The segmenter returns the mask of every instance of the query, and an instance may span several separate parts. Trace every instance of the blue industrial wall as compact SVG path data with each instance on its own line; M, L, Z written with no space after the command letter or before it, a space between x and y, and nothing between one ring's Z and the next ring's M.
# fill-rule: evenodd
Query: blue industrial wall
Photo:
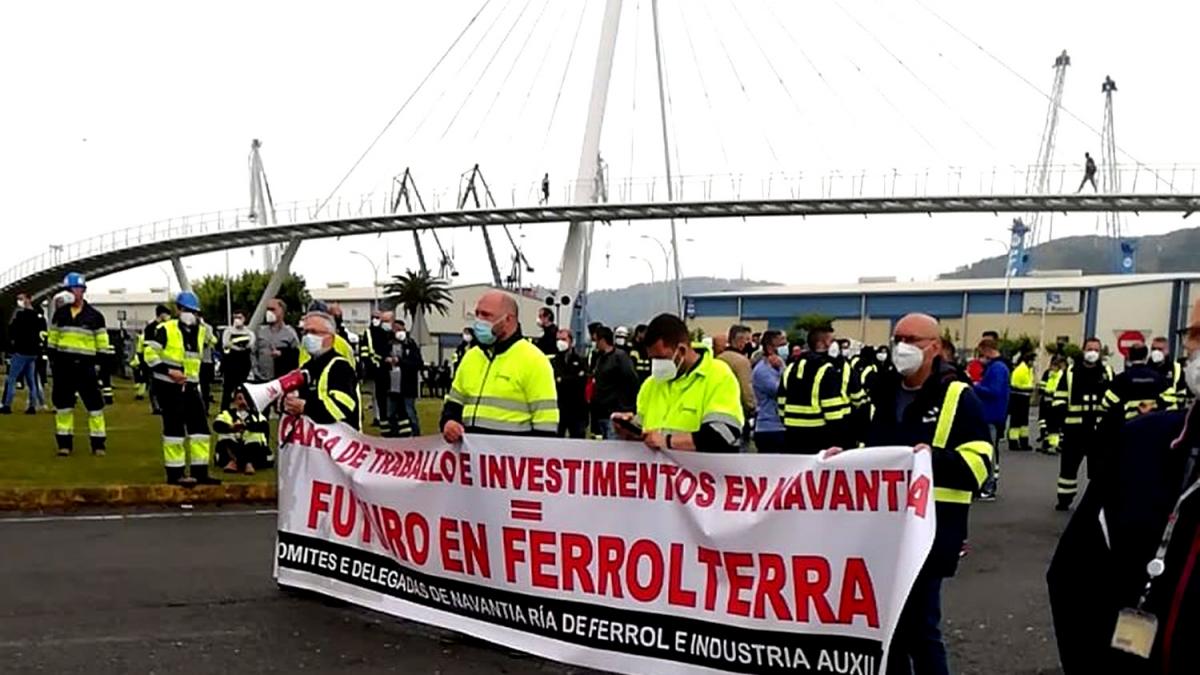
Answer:
M747 296L742 298L741 315L742 320L766 320L771 328L787 328L795 317L814 313L827 314L839 319L861 318L862 295L773 296ZM924 312L940 318L961 318L963 311L963 292L939 292L934 293L882 294L866 294L867 316L878 319L897 318L911 312ZM967 292L967 312L974 314L1004 314L1004 291ZM713 316L730 317L738 316L738 299L734 297L692 299L697 317ZM1009 300L1009 312L1021 313L1023 306L1023 294L1019 291L1012 291Z

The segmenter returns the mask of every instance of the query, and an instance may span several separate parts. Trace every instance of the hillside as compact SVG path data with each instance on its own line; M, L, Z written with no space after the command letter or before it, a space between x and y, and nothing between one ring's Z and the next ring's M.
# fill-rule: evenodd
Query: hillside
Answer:
M590 291L588 295L588 314L592 321L601 321L610 326L626 325L632 328L636 324L646 322L655 315L668 310L675 311L674 307L669 305L673 296L673 283L640 284L620 289ZM771 282L722 279L707 277L690 277L683 279L682 287L685 295L702 292L730 290L771 285Z
M1109 274L1115 271L1111 241L1097 236L1082 236L1057 239L1029 250L1032 269L1055 270L1068 269L1081 270L1086 274ZM1164 235L1137 238L1136 273L1149 273L1200 272L1200 227L1175 231ZM984 259L939 276L944 279L963 278L995 278L1004 276L1005 260L1003 255Z

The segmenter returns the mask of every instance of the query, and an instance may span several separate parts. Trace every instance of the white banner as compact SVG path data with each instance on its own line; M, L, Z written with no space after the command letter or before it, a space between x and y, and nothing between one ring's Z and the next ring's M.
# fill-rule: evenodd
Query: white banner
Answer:
M626 673L884 673L884 653L910 588L932 544L935 526L930 457L907 448L877 448L849 451L830 459L780 455L711 455L650 451L640 444L471 435L459 448L434 437L390 440L366 436L344 426L320 426L301 418L285 418L281 427L279 518L275 573L281 584L315 591L382 612L443 627L562 662Z

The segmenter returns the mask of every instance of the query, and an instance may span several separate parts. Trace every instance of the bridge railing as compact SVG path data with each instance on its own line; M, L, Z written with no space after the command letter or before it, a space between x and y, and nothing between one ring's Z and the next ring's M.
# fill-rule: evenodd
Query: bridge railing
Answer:
M759 174L681 175L671 179L671 200L678 202L780 199L825 199L939 197L1037 194L1038 173L1035 167L1010 165L999 167L964 167L871 169ZM22 261L0 275L0 286L9 285L38 272L79 259L132 247L163 242L186 237L244 230L263 225L263 214L254 214L246 207L169 218L117 230L69 243L50 245L45 252ZM382 191L354 197L336 197L327 201L303 200L275 205L273 223L284 225L392 214L393 195ZM1123 194L1197 194L1200 164L1143 165L1119 165L1116 182ZM667 202L669 196L665 177L612 177L603 187L602 201L621 203ZM540 180L492 187L492 195L500 209L535 207L544 202ZM1084 170L1076 163L1051 166L1045 175L1046 193L1057 194L1076 192ZM430 212L458 210L459 196L455 187L421 193ZM548 202L552 207L572 204L576 182L552 182ZM1104 190L1106 176L1097 175L1100 190Z

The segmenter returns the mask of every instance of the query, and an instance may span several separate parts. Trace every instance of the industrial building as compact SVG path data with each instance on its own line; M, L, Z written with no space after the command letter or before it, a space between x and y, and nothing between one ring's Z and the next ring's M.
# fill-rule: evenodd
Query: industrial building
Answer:
M880 280L841 285L772 286L734 291L695 294L685 298L689 323L711 335L725 332L731 324L742 323L757 330L790 328L797 317L810 314L834 316L836 334L872 344L886 343L896 320L910 312L925 312L938 318L959 345L973 346L983 331L991 329L1015 337L1025 333L1048 344L1064 340L1080 344L1085 336L1096 335L1114 352L1113 361L1119 365L1118 343L1131 332L1142 334L1147 340L1160 334L1171 338L1173 351L1178 348L1173 330L1184 323L1189 308L1200 296L1200 274L1133 274L1093 276L1034 276L1005 279L959 279L914 283Z
M494 287L484 284L450 287L451 301L446 316L436 313L426 316L426 322L433 341L422 346L426 362L439 362L444 359L453 360L454 351L460 343L463 329L474 320L474 308L479 296ZM163 287L143 293L129 293L124 289L90 292L87 300L103 314L110 329L119 327L137 331L142 329L154 316L155 306L169 302L173 294ZM345 325L348 330L358 333L365 331L373 306L384 306L382 289L377 291L369 287L350 287L344 284L332 284L328 287L308 289L313 299L329 303L336 302L341 306ZM536 325L537 310L543 306L543 300L528 295L514 294L518 304L521 324L526 335L541 335ZM248 312L254 307L240 308ZM402 317L410 322L412 317Z

